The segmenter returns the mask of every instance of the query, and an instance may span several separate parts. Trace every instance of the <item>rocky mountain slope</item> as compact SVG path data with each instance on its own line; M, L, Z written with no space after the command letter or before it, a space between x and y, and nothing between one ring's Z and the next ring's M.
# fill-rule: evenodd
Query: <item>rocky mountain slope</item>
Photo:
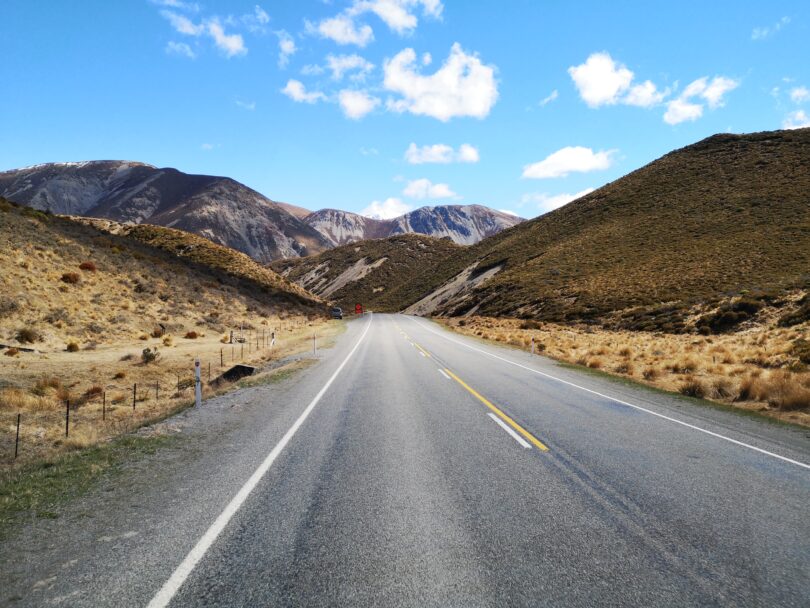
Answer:
M381 239L373 239L341 246L314 257L275 261L271 266L277 272L315 294L338 304L348 310L353 310L356 303L361 303L370 310L397 310L401 301L414 300L414 294L409 291L409 286L416 280L424 268L438 265L462 247L447 238L439 239L417 234L403 234Z
M388 301L388 307L422 314L455 315L477 314L550 320L597 322L622 327L678 331L697 328L694 318L708 327L723 327L711 314L737 322L757 313L757 304L732 303L727 311L720 304L734 295L782 301L791 289L810 287L810 129L738 135L720 134L673 152L553 212L510 228L471 246L450 250L447 255L414 260L420 270L384 286L402 299ZM302 276L326 259L317 255L303 263L290 278ZM377 243L358 243L360 257L364 247L377 248Z
M396 218L388 220L373 219L349 212L331 209L317 211L303 218L305 223L316 229L335 246L370 239L383 238L398 234L416 233L439 238L447 237L456 243L466 245L475 243L523 221L522 218L494 210L481 205L438 205L436 206L425 206Z
M103 218L115 221L166 226L194 233L247 254L260 262L311 255L345 243L403 233L414 232L440 237L448 236L458 243L470 244L517 223L521 219L477 205L425 207L395 219L382 221L339 210L327 209L314 212L294 205L274 201L230 178L188 174L169 168L159 168L143 163L124 161L89 161L76 163L49 163L0 173L0 195L17 203L58 214Z
M174 169L160 169L147 164L121 161L92 161L79 163L53 163L0 173L0 195L15 202L57 214L77 215L109 219L120 222L146 223L176 228L201 235L212 241L243 252L260 261L314 254L329 248L330 243L292 212L296 208L274 202L255 191L229 178L186 174Z

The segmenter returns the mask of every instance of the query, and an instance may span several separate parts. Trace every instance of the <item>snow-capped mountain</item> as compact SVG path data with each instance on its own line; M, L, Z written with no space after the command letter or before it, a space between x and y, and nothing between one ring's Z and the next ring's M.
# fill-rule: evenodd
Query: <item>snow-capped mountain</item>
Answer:
M504 229L515 225L524 220L516 216L497 211L481 205L440 205L438 206L426 206L393 219L385 220L373 219L349 212L331 209L326 209L312 213L304 218L304 222L317 230L335 246L372 238L381 238L406 233L416 233L440 238L447 237L459 244L473 244Z
M246 253L261 262L316 254L333 247L357 241L414 232L440 238L447 237L460 244L472 244L524 220L478 205L453 205L424 207L394 219L379 220L340 210L328 209L312 212L293 205L274 201L230 178L187 174L171 168L158 168L148 164L129 161L86 161L75 163L48 163L0 173L0 196L18 203L54 213L102 218L123 222L156 224L185 230Z

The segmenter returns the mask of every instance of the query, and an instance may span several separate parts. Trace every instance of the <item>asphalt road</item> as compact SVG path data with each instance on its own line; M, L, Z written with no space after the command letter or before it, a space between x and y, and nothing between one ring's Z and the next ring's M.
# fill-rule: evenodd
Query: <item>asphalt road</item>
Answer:
M7 584L0 601L23 606L810 606L810 434L574 370L523 352L491 346L447 332L429 321L398 315L368 315L354 322L321 362L281 385L258 387L212 401L185 416L186 442L134 468L84 499L57 522L31 523L21 536L3 545L0 567Z

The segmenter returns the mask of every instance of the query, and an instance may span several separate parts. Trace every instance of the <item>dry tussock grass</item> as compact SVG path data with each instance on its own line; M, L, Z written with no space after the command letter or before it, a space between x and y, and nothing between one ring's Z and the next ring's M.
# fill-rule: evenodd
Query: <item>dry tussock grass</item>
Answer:
M563 361L602 370L670 391L712 400L745 409L759 411L769 416L810 426L810 371L802 358L810 330L807 324L789 328L778 327L776 323L754 327L742 332L712 336L605 330L508 319L472 316L462 319L442 319L443 323L461 333L508 344L528 351L534 338L535 351Z

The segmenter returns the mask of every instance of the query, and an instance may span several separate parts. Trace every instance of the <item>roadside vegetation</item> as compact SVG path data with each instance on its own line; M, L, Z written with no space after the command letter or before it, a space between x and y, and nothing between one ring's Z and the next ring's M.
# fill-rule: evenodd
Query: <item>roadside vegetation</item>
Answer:
M779 318L733 333L707 336L691 334L671 334L563 325L526 320L472 316L440 320L448 327L464 334L530 351L534 340L535 353L569 363L604 372L668 391L705 399L801 425L810 426L810 323L806 322L789 327L780 327Z
M309 350L313 333L323 336L337 330L320 301L244 255L183 232L149 226L125 227L109 222L75 221L0 201L0 234L5 248L0 260L0 473L36 461L46 461L64 453L95 446L180 410L192 403L194 358L201 359L205 396L213 394L209 383L224 369L237 362L260 366L294 353ZM14 458L18 413L21 419L18 455Z

